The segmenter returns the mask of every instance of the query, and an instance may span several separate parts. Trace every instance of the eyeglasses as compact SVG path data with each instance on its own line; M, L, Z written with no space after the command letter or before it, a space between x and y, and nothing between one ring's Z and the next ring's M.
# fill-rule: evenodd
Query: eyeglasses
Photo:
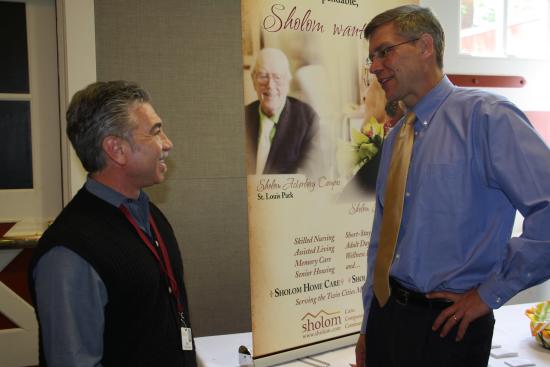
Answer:
M362 80L364 84L364 85L367 89L371 84L371 82L369 69L370 68L366 65L363 66Z
M265 73L259 72L254 74L255 79L261 84L267 84L269 80L270 79L276 83L280 83L286 80L287 76L283 74L271 73Z
M366 60L366 64L369 68L370 67L376 58L377 59L383 60L389 53L391 51L398 46L417 41L420 38L416 38L414 39L408 40L400 43L388 46L379 50L375 50L373 54L369 56Z

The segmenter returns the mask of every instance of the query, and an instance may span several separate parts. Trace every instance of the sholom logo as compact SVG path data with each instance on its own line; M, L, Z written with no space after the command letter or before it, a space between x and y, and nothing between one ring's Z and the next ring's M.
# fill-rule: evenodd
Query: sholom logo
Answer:
M339 327L342 323L342 318L340 315L341 311L329 312L324 310L320 310L317 314L313 314L309 312L304 315L301 320L303 321L302 326L302 332L307 333L318 332L315 334L321 334L320 330L331 329L326 332L339 329L341 328Z

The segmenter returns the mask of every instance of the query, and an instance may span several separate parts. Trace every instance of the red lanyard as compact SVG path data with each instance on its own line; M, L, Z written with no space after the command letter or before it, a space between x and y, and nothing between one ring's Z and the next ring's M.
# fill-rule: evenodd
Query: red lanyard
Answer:
M123 213L131 224L133 225L140 237L147 246L159 263L161 270L168 280L169 286L169 293L173 295L176 301L176 306L181 320L183 323L183 306L180 301L179 290L172 268L168 252L161 235L151 214L149 214L149 222L154 232L156 239L155 244L157 248L161 249L162 261L157 251L147 235L139 227L137 223L128 210L123 204L119 208Z

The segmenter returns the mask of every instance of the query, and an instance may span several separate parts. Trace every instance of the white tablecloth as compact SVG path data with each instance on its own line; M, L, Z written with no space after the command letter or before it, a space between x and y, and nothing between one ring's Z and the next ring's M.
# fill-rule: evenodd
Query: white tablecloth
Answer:
M496 322L493 340L493 344L497 344L506 349L517 352L520 358L527 359L542 367L550 367L550 351L541 347L530 334L529 325L529 320L523 312L534 304L521 304L505 306L495 311ZM195 338L199 363L199 367L238 367L238 349L240 345L252 346L252 337L251 333L242 333ZM320 366L349 367L350 363L354 363L354 346L350 346L311 357L283 364L286 367L297 367ZM490 367L509 367L505 363L510 358L502 359L495 359L491 357L489 363Z
M515 351L519 354L519 358L527 359L535 363L538 366L550 367L550 350L544 349L541 345L536 342L535 338L531 336L529 324L531 320L525 314L525 310L536 304L532 304L524 304L505 306L495 311L495 317L496 321L493 339L493 344L501 345L504 348ZM497 359L490 357L489 366L494 367L509 367L505 362L510 359Z

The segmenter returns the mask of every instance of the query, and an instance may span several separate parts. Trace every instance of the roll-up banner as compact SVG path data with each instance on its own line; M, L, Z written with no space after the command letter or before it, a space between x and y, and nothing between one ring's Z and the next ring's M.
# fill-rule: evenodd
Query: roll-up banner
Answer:
M375 14L406 2L382 0L242 0L243 67L248 203L253 350L255 366L266 366L356 343L363 313L361 289L366 277L366 258L374 212L374 192L381 145L388 130L383 92L366 68L368 44L364 38L364 27Z

